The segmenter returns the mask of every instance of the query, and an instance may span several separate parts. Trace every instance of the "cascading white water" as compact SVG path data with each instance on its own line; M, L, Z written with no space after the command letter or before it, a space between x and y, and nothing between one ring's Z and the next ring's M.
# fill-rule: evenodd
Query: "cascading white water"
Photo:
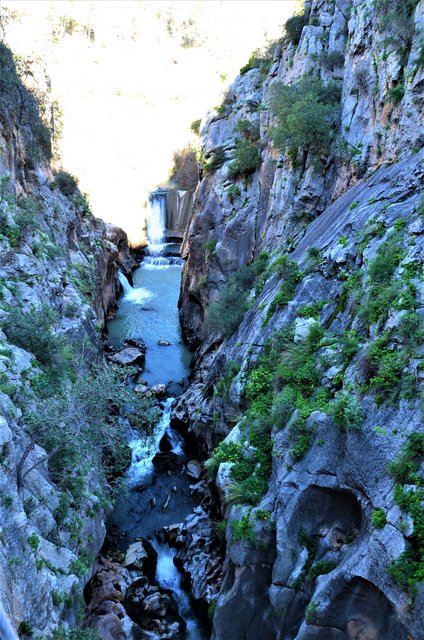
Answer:
M152 544L157 553L157 557L156 580L160 587L171 590L173 592L179 613L184 620L186 624L185 640L200 640L204 637L199 631L193 612L188 594L181 588L181 575L174 563L174 557L177 550L171 548L166 544L159 544L156 540L152 540Z
M118 271L118 279L121 284L122 287L124 292L124 295L129 295L133 290L133 288L124 274L120 271Z
M170 418L172 406L175 398L167 398L164 404L162 417L155 427L152 433L142 437L138 434L129 444L132 450L132 462L127 474L131 483L137 483L147 475L153 471L153 459L159 448L159 444L163 436L167 433L172 447L172 452L178 454L182 454L182 449L181 440L175 432L170 427Z
M147 218L147 234L149 243L148 250L152 256L157 256L161 254L166 243L166 193L161 191L151 193Z
M139 304L143 303L149 299L153 297L153 293L144 287L133 288L124 274L120 271L118 271L118 279L122 286L124 293L124 300L130 302L139 303Z

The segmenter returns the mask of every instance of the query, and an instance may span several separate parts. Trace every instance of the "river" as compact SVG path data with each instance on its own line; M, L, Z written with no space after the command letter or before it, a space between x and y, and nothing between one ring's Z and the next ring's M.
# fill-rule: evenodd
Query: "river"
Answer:
M132 462L125 478L126 489L118 500L107 524L109 541L124 552L133 541L142 538L149 541L157 552L157 566L155 579L158 586L171 591L180 615L187 625L183 640L205 640L209 635L202 622L197 620L188 595L181 586L182 577L173 561L176 551L164 543L160 532L163 527L183 521L197 505L190 492L190 485L195 481L187 475L185 465L187 459L182 438L170 428L170 415L173 402L186 386L191 354L184 345L181 337L177 308L182 265L182 260L174 257L166 257L167 247L164 241L163 212L158 208L153 212L153 221L148 231L150 242L148 255L133 274L133 287L121 273L120 278L124 290L119 300L117 313L108 325L108 340L117 349L121 348L127 338L142 338L147 346L145 367L141 377L148 385L165 384L172 395L163 402L162 417L150 435L143 437L135 431L130 436L130 444L132 451ZM175 460L172 471L153 462L154 456L163 450ZM160 345L158 341L167 341L168 346Z

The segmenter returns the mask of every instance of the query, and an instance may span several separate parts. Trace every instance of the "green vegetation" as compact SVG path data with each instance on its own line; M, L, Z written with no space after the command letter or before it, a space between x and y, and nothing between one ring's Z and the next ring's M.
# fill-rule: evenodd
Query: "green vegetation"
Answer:
M32 626L30 622L26 620L23 620L19 625L18 629L18 633L21 635L26 636L32 636L33 634L33 630Z
M356 430L361 428L364 417L360 402L352 395L352 392L342 392L331 405L331 411L335 424L342 429L347 429Z
M236 330L248 309L247 298L249 292L260 277L265 272L267 259L267 254L261 254L254 262L249 265L241 267L231 276L229 280L221 289L219 300L210 307L206 330L218 330L229 336Z
M384 527L387 521L386 519L386 515L383 509L376 509L371 515L371 519L372 523L375 528L380 529Z
M236 185L234 184L229 186L226 192L230 201L232 204L240 197L241 193L240 188Z
M142 430L148 429L157 420L158 414L153 402L136 393L128 386L125 375L119 368L105 366L86 371L83 375L73 376L72 382L62 370L62 379L52 385L47 374L42 374L37 382L36 396L32 406L26 417L30 432L36 441L52 454L50 461L50 469L57 481L71 487L77 498L81 493L81 482L70 486L70 478L75 478L84 465L96 472L98 477L103 477L110 484L120 475L129 463L130 456L125 435L125 425L120 417L124 407L133 427ZM60 509L66 514L66 504L62 504ZM84 471L83 478L88 474ZM79 492L75 494L75 487Z
M236 143L235 158L230 165L229 172L229 177L232 179L248 176L256 171L262 161L262 156L260 151L255 144L245 140L238 140Z
M317 153L329 151L329 147L335 135L340 106L340 90L337 84L333 83L325 85L318 79L305 76L292 85L286 85L280 82L276 82L272 85L271 96L271 109L277 120L277 125L272 132L272 138L276 147L282 150L295 150L301 147L309 147Z
M389 566L388 571L395 581L414 595L416 588L416 584L424 581L424 511L423 504L424 496L423 479L420 470L424 456L424 432L415 432L409 435L399 458L389 465L389 474L393 476L397 483L395 487L395 501L401 509L409 514L413 522L413 532L408 538L409 548L404 552Z
M311 601L308 605L305 612L305 619L307 624L312 624L315 622L316 618L316 612L319 604L314 601Z
M344 64L345 57L344 54L336 50L329 51L323 51L321 54L319 59L324 68L328 70L333 70L342 67Z
M17 308L10 309L7 321L4 321L2 327L8 338L12 343L34 354L40 364L49 368L51 375L64 366L64 356L63 351L65 344L64 340L62 336L54 332L54 326L57 324L59 317L56 311L44 304L40 309L30 308L25 315L22 310Z
M393 47L394 50L399 49L404 49L409 50L414 32L414 13L419 0L374 0L374 4L377 18L377 27L380 32L384 34L386 45Z
M211 173L215 172L220 168L221 168L226 161L227 157L224 147L220 146L214 149L211 153L209 158L204 162L203 169L206 173Z
M388 92L387 97L388 102L390 102L396 105L400 103L405 93L405 88L404 84L400 83L390 88Z
M197 119L192 122L190 126L190 130L196 135L199 135L200 131L201 121L201 119Z
M252 53L248 61L240 70L240 75L244 75L249 71L253 69L259 69L261 78L265 78L271 66L273 58L274 50L277 43L271 43L268 47L263 50L257 49Z
M53 187L58 189L64 196L69 197L73 195L77 189L78 185L78 180L73 176L69 173L61 169L57 174L54 182L53 183Z
M28 537L28 543L31 549L35 552L37 551L40 544L40 539L38 535L34 532Z
M246 540L252 544L255 544L255 539L252 522L250 520L250 511L245 513L240 520L232 520L230 524L231 531L232 537L232 542L237 542L242 540Z
M287 41L292 43L296 46L299 44L303 28L308 24L308 17L304 14L293 16L286 21L285 26L285 33Z
M286 254L281 254L274 262L271 267L271 272L276 272L281 281L279 290L269 307L265 316L264 325L268 322L277 309L280 309L286 305L293 297L295 293L297 285L301 279L302 275L296 262L290 260Z

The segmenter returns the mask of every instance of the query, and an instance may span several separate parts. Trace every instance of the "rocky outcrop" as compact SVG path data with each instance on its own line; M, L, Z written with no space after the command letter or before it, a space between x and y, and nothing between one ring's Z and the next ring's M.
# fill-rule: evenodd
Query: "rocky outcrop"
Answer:
M207 465L214 472L226 525L227 551L213 625L213 638L288 640L373 638L422 640L423 636L420 531L422 519L422 405L423 230L424 155L422 151L422 115L423 71L420 53L424 15L424 4L418 1L409 19L410 37L403 47L395 44L396 26L382 20L381 8L403 10L401 3L366 4L315 0L306 3L299 43L286 39L276 50L266 77L260 62L235 81L220 111L209 119L202 131L206 170L195 196L194 213L183 244L185 261L180 300L180 318L187 341L198 348L191 386L174 406L173 424L193 434L206 458L225 436L229 436ZM270 126L276 122L270 108L273 83L295 83L302 75L315 75L325 84L334 80L341 92L336 145L319 154L311 145L279 151L270 143ZM262 162L247 175L236 174L234 162L245 131L257 129ZM229 309L238 304L229 295L236 290L240 296L241 320L229 329L225 321L210 323L212 305L223 296ZM262 251L268 265L249 280L240 267L257 264ZM261 485L261 465L269 464L266 488ZM400 471L398 465L413 464L413 475Z
M17 76L10 51L2 44L0 48L2 95L0 102L0 322L0 508L1 530L0 561L0 600L13 624L21 632L51 638L60 624L75 625L80 609L81 593L105 535L104 516L104 480L92 469L81 475L77 470L79 461L74 460L71 474L60 469L68 454L65 441L69 436L64 428L62 441L48 441L53 435L45 426L37 410L56 411L55 425L60 429L78 400L72 386L78 377L82 380L89 375L89 365L101 357L100 331L116 297L116 275L118 267L129 268L129 261L125 234L115 227L107 227L90 213L86 197L79 192L75 179L64 171L54 173L50 167L50 142L48 130L40 119L36 102ZM85 428L84 415L79 415L80 428ZM44 434L43 443L47 450L41 447L40 432Z

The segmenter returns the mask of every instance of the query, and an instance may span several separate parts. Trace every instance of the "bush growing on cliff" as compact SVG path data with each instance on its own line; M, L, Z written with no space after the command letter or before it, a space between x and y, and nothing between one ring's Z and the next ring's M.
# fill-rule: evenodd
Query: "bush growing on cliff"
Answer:
M196 151L189 145L173 153L173 168L171 174L171 179L176 185L178 189L190 191L194 191L199 180L199 172Z
M236 143L235 159L231 164L229 170L229 177L232 179L249 176L256 171L262 161L262 156L260 151L255 144L246 140L238 140Z
M272 131L272 139L277 148L282 150L295 149L304 146L310 147L317 152L328 152L329 146L334 138L340 107L340 89L336 83L325 85L317 78L304 77L292 85L286 85L280 82L273 83L271 92L271 109L277 120L277 124Z
M210 156L205 162L203 166L203 170L207 173L212 173L218 170L226 162L227 158L226 153L224 147L220 146L214 149L210 155Z
M26 419L31 434L49 453L54 452L49 465L59 481L67 482L83 463L96 470L97 475L111 481L124 470L131 459L125 434L127 428L120 416L122 407L126 407L126 412L133 426L140 429L148 429L158 417L155 403L145 397L135 393L128 384L125 375L119 368L111 366L107 367L103 366L79 375L73 383L65 378L59 385L38 390Z
M241 267L231 276L229 280L221 289L219 300L210 307L208 320L205 327L207 331L219 330L227 336L232 335L239 325L248 309L247 298L249 292L266 269L268 257L266 253L261 253L258 257L252 264Z
M396 48L404 48L409 49L414 32L414 14L419 0L374 0L374 4L377 18L377 27L380 32L384 34L387 44L392 45Z
M302 32L304 27L308 22L308 17L304 14L300 14L302 15L297 15L290 18L286 21L285 26L286 37L288 41L292 43L296 46L299 44Z
M77 179L69 173L61 169L58 173L53 184L54 187L59 189L62 194L68 197L73 195L77 189L78 183Z

